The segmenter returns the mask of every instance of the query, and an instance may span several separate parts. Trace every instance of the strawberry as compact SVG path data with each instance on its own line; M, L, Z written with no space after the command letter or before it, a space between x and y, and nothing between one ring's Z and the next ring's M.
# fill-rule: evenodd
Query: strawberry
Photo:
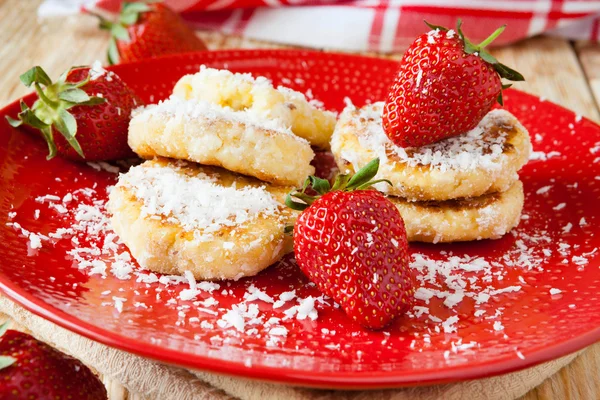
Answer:
M408 266L407 239L403 220L397 208L378 191L369 188L378 181L370 181L377 173L380 160L374 159L354 176L339 175L332 188L327 180L311 176L306 182L302 190L290 192L285 202L291 208L302 211L293 228L294 251L298 265L305 275L316 284L320 291L335 300L353 320L368 328L375 329L383 328L409 308L413 298L415 287L414 277ZM319 195L311 196L305 192L309 185Z
M502 90L512 85L502 85L501 77L513 81L524 81L522 75L499 62L484 49L505 30L505 25L498 29L479 45L472 44L462 33L459 19L456 31L427 24L433 30L418 37L404 54L396 77L390 89L383 111L383 128L392 142L401 147L417 147L433 143L449 137L460 135L474 128L491 109L497 100L502 106Z
M206 46L202 40L196 36L194 31L185 23L177 13L162 3L155 3L137 2L133 3L125 2L122 6L118 21L114 22L109 21L100 16L96 15L100 20L100 29L109 30L111 34L108 50L108 59L110 64L115 64L121 62L130 62L162 55L207 50Z
M84 365L79 361L58 351L27 334L12 330L6 330L7 324L0 328L4 333L0 340L0 398L4 400L45 399L64 399L107 400L107 391L101 381Z
M9 123L14 127L25 125L35 128L40 131L48 145L49 151L48 160L58 154L67 159L93 161L125 158L134 155L126 142L131 111L142 103L135 93L115 74L98 66L91 67L75 67L62 74L58 81L53 83L41 67L36 66L19 77L27 87L33 85L39 97L30 109L22 100L21 111L16 119L6 117Z

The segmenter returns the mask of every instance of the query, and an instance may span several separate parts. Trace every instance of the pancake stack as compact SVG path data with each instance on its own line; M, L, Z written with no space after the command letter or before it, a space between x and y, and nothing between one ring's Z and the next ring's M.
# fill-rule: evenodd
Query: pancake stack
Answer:
M375 179L388 179L394 186L380 183L377 188L389 195L389 199L397 206L405 222L408 240L432 243L466 241L499 238L518 225L524 201L523 188L517 173L528 160L532 148L528 132L511 113L501 109L493 110L471 131L433 144L416 148L404 148L394 145L382 129L382 101L359 108L348 106L340 116L331 140L331 149L341 172L353 173L375 158L380 157L380 169Z
M184 76L176 85L170 98L158 104L140 108L133 113L129 128L128 143L137 154L148 161L120 176L119 181L110 194L107 206L113 227L141 266L156 272L175 274L191 273L198 280L234 279L254 275L278 260L292 250L292 237L284 234L284 226L294 223L297 213L284 205L285 195L315 172L311 163L315 155L311 146L327 149L336 121L335 114L322 110L307 100L303 94L281 87L275 88L268 79L203 67L197 74Z

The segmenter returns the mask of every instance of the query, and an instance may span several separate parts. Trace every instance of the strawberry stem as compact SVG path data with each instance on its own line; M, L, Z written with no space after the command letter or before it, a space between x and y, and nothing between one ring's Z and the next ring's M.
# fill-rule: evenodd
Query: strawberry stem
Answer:
M462 31L462 21L459 17L456 24L456 31L464 46L464 53L471 55L475 55L491 65L500 77L512 81L524 81L525 79L520 73L502 64L488 52L484 49L505 31L507 25L504 25L498 28L490 35L487 38L477 45L473 44L464 34ZM429 28L444 31L448 31L448 29L444 27L428 23L427 21L424 21ZM498 96L497 100L500 105L503 105L503 101L502 92ZM502 90L507 88L511 85L503 85Z
M44 102L50 106L50 107L55 108L58 106L58 103L48 98L40 86L38 82L34 82L34 88L39 98Z
M502 34L506 27L506 25L503 25L497 29L490 36L480 43L477 47L480 50L484 48L494 41L500 34Z

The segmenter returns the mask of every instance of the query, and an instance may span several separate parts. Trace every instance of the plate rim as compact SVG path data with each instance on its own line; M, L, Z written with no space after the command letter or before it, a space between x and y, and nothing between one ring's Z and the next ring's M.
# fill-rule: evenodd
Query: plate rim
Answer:
M541 348L527 353L524 359L518 357L497 361L487 361L474 368L468 364L426 372L377 371L364 373L358 372L322 372L315 374L310 371L299 371L284 367L254 365L249 368L241 362L218 359L220 363L215 363L215 358L204 355L191 354L175 349L168 349L154 344L146 343L142 344L127 337L93 325L67 313L23 291L0 271L0 292L8 298L32 313L70 331L107 346L165 363L181 367L265 381L327 389L377 389L438 384L485 378L528 368L575 352L600 341L600 326L583 334L549 347ZM385 58L323 51L284 49L229 49L186 53L152 58L148 60L106 67L118 73L118 69L140 67L158 60L175 60L217 53L223 55L269 53L289 54L329 56L392 63L398 61ZM20 98L0 108L0 116L19 105ZM514 89L508 89L540 102L539 97ZM560 105L551 103L570 113L574 112ZM21 97L30 101L34 93ZM586 118L590 122L600 129L600 125Z

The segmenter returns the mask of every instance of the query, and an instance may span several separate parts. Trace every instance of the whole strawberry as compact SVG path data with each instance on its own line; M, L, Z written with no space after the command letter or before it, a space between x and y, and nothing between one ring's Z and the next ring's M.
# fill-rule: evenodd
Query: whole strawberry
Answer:
M371 181L377 172L380 161L376 158L351 178L340 174L331 189L328 181L310 176L302 191L290 192L285 203L294 209L303 211L294 225L294 251L297 262L303 272L322 292L335 300L351 318L367 328L376 329L383 328L409 308L414 295L415 281L408 264L407 239L403 220L397 208L378 191L370 188L376 181ZM319 196L309 196L306 192L309 183Z
M117 75L98 66L91 67L75 67L62 74L57 82L53 82L41 67L36 66L19 77L28 88L33 85L39 97L30 109L22 100L21 111L16 119L6 117L9 123L14 127L25 125L35 128L40 131L48 145L49 151L48 160L57 154L67 159L92 161L99 160L111 160L129 157L133 154L127 143L128 126L132 110L142 104L141 100Z
M89 369L79 361L58 351L27 334L12 330L7 330L0 339L0 398L4 400L49 399L107 400L107 391L103 384ZM1 330L6 330L5 325Z
M121 62L130 62L162 55L207 50L206 46L203 41L196 36L194 32L181 18L177 13L162 3L130 2L124 2L117 22L112 22L100 17L100 28L111 32L108 50L108 59L110 64L115 64Z
M503 32L505 26L501 27L479 45L474 45L462 33L459 19L456 31L427 24L433 30L417 38L403 56L397 76L390 89L383 111L383 129L392 142L401 147L417 147L433 143L449 137L460 135L474 128L491 109L497 100L502 105L502 90L510 86L502 84L501 77L515 82L525 80L521 74L501 64L484 49Z

